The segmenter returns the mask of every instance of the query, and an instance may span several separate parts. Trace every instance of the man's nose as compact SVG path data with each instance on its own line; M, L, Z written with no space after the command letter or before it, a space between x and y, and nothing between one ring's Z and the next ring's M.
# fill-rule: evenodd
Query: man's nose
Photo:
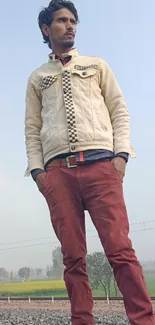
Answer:
M73 31L73 25L71 21L68 21L67 24L67 29Z

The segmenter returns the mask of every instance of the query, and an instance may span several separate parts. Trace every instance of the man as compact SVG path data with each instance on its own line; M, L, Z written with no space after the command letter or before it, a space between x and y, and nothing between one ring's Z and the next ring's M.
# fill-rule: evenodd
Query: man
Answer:
M78 13L72 2L60 0L52 0L47 8L43 9L39 15L39 24L44 40L52 50L48 62L33 72L29 78L27 87L26 100L25 132L28 161L27 175L31 174L48 205L54 230L61 244L65 268L64 278L71 304L72 320L72 325L94 325L94 319L92 313L93 301L86 268L86 240L84 210L88 211L96 228L107 257L113 269L118 286L123 295L127 315L132 325L148 325L155 324L151 302L140 264L137 260L128 235L129 229L126 207L124 202L122 184L125 173L128 156L134 157L135 153L130 144L130 127L128 111L123 96L116 80L108 64L100 58L80 56L74 47L74 41L78 19Z

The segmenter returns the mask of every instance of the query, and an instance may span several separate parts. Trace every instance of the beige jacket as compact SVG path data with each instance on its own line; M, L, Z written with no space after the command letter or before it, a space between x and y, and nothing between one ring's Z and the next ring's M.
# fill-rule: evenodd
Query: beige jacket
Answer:
M73 50L68 54L72 56L71 61L64 66L59 61L55 60L55 55L51 55L48 62L33 72L29 78L27 88L26 97L25 131L28 166L25 176L29 176L31 170L38 168L44 168L44 164L51 158L62 153L75 152L93 149L108 149L115 153L124 152L129 153L131 157L135 157L135 153L130 144L130 128L129 115L124 98L117 82L111 70L106 62L100 58L96 57L79 56L77 50Z

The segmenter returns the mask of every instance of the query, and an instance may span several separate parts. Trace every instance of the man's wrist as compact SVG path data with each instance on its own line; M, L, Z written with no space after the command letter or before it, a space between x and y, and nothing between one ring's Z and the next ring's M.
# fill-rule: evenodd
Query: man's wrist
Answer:
M119 152L121 153L117 153L114 157L114 158L119 157L124 159L126 163L128 162L129 158L129 154L124 152Z
M35 169L31 171L31 175L34 181L36 181L36 178L39 174L44 173L45 173L45 170L41 169L37 168L39 169Z

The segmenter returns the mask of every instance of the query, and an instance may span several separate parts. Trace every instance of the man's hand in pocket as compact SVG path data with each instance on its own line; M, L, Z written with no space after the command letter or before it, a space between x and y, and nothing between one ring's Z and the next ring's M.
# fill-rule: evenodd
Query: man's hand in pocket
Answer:
M120 157L117 157L113 159L112 162L113 166L117 171L121 177L123 179L125 175L126 167L126 162L124 158Z
M41 173L36 176L36 183L40 192L44 192L43 191L45 187L45 180L47 173L45 172L43 173Z

